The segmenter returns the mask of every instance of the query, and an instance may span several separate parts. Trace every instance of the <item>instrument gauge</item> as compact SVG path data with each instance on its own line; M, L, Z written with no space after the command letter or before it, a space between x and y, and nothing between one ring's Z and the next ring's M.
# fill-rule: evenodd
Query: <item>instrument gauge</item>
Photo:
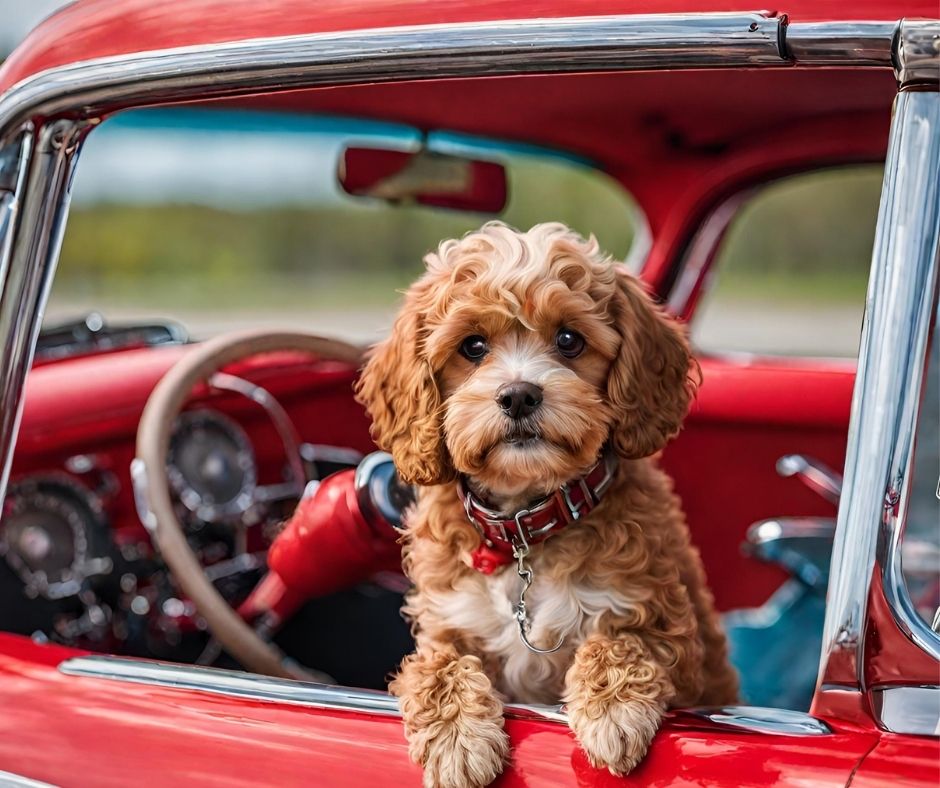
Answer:
M108 531L99 505L90 492L68 477L30 477L11 485L4 504L0 533L0 554L23 582L29 596L42 596L48 599L59 599L75 595L81 590L85 577L109 573L113 565L108 555Z
M182 413L178 419L171 437L168 458L168 477L172 488L185 508L205 522L215 523L240 515L253 505L257 478L257 471L253 448L244 430L232 420L215 411L198 410Z

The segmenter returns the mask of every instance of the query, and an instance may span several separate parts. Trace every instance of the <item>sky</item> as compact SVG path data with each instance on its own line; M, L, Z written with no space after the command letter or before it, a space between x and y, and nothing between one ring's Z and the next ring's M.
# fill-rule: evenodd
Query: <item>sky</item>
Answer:
M0 54L5 57L22 39L34 26L60 6L67 4L68 0L0 0Z

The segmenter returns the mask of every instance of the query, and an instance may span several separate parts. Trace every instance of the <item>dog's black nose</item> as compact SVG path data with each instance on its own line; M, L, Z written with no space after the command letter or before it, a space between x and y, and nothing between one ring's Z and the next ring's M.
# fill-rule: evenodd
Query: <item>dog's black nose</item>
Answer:
M501 386L497 392L496 400L501 409L509 416L514 419L519 419L531 415L542 403L542 388L532 383L517 381Z

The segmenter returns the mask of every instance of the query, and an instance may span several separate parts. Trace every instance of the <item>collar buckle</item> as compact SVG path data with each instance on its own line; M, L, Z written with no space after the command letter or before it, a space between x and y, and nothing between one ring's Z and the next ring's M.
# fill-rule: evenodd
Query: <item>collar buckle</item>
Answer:
M527 556L533 545L547 539L556 531L584 517L598 505L613 480L617 466L616 456L608 447L599 461L582 477L562 485L552 494L508 517L486 505L474 495L463 477L457 482L467 518L480 536L483 544L491 553L500 555L502 564L521 554Z

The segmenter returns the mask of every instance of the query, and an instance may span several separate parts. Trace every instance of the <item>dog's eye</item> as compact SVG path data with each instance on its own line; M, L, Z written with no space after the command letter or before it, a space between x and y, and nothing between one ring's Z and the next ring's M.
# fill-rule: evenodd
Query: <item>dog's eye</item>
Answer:
M567 358L574 358L581 354L585 346L585 340L580 334L572 330L563 327L556 333L555 343L559 353Z
M464 339L460 346L459 350L460 354L470 361L477 362L483 359L489 351L489 348L485 338L479 335L474 335Z

